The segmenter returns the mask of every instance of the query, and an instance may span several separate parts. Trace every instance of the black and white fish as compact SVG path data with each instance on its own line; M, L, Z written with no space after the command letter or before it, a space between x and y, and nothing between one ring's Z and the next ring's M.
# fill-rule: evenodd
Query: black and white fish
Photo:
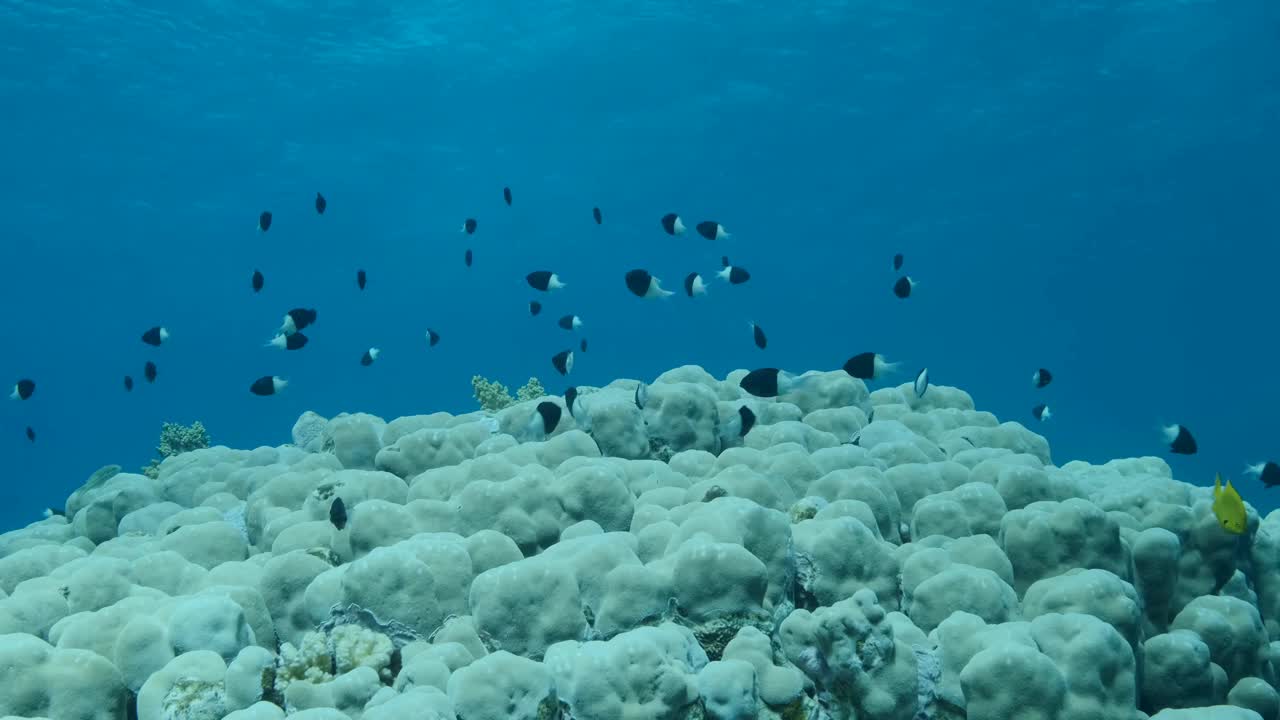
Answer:
M298 350L305 346L309 340L307 336L300 332L295 332L286 336L284 333L279 333L270 341L265 345L267 346L285 350Z
M908 276L903 276L896 281L893 287L893 291L894 295L901 299L909 298L914 288L918 283Z
M692 297L706 294L706 286L700 274L696 272L692 272L684 279L684 287L687 296Z
M915 394L918 398L922 398L925 394L929 387L928 368L923 368L918 374L914 382L913 386Z
M531 436L537 439L544 439L554 433L560 422L563 411L559 404L549 400L544 400L537 405L530 419L528 428Z
M529 311L531 316L536 316L541 313L542 308L542 304L538 301L534 300L529 302Z
M751 278L751 274L744 268L731 265L727 265L717 272L717 276L723 280L735 285L746 283Z
M574 353L570 350L564 350L554 355L551 361L554 367L562 376L566 376L572 372L574 361Z
M754 344L760 349L766 349L767 345L767 338L764 331L759 325L752 321L749 321L749 325L752 329Z
M586 353L588 345L586 338L582 338L579 343L580 351Z
M1032 409L1032 413L1036 420L1043 422L1051 418L1052 414L1049 408L1046 404L1038 404Z
M878 379L897 370L901 363L890 363L881 355L871 352L864 352L849 358L843 365L844 371L851 376L865 381Z
M571 416L576 417L576 412L575 403L579 395L579 389L575 386L571 386L566 389L563 395L565 406Z
M503 195L504 201L506 205L511 206L512 202L512 193L510 187L503 187Z
M593 207L592 212L593 218L596 224L598 225L602 224L602 213L600 207Z
M561 317L557 322L558 326L563 329L572 331L578 329L582 326L582 322L579 316L570 314Z
M1033 385L1037 388L1043 388L1050 384L1053 380L1053 375L1047 368L1038 368L1032 377Z
M1174 424L1160 428L1165 442L1169 445L1170 451L1175 454L1190 455L1195 454L1198 450L1198 445L1192 434L1184 425Z
M703 237L709 240L716 240L727 239L732 235L719 223L715 221L703 221L696 224L696 231Z
M329 512L329 519L332 525L339 531L345 529L348 521L348 516L345 504L341 497L336 497L331 504Z
M465 250L464 258L464 262L467 267L472 267L473 263L473 250L469 248Z
M260 231L265 232L269 230L273 221L273 214L269 211L264 211L260 213L258 221L258 227Z
M429 328L426 331L426 336L428 341L429 347L434 347L440 342L440 336L438 332L433 329Z
M315 208L318 214L324 214L327 208L327 201L321 193L317 192L315 199Z
M10 395L10 398L16 400L27 400L33 395L36 386L33 380L24 378L16 382Z
M155 363L151 361L147 361L144 365L144 377L148 383L154 383L158 375L158 369Z
M545 270L541 270L528 273L526 277L527 284L534 289L544 292L547 292L564 288L565 285L556 273Z
M679 235L684 233L686 228L678 214L674 213L668 213L661 218L660 222L665 232L670 235Z
M757 422L757 416L748 406L742 405L724 422L720 429L722 447L728 445L732 442L746 436Z
M170 338L170 334L166 327L157 326L148 329L142 334L141 339L143 343L153 346L159 346Z
M294 308L287 312L280 327L279 332L288 335L303 329L315 323L317 318L317 311L314 309L300 308Z
M127 392L131 392L134 386L134 381L132 377L126 374L123 379L123 383L124 387Z
M357 285L360 290L364 290L366 288L367 280L367 275L365 269L358 269L356 276Z
M461 231L469 235L475 233L477 226L477 221L472 218L467 218L462 225Z
M251 278L251 287L255 293L259 292L263 289L265 281L264 275L259 270L255 269Z
M1257 476L1264 485L1269 488L1280 484L1280 465L1273 461L1268 461L1246 466L1245 473Z
M380 348L372 347L365 351L361 358L360 363L363 366L367 367L372 365L377 360L381 353Z
M648 385L641 381L637 386L634 393L634 400L636 407L642 410L646 407L648 399Z
M808 378L800 377L777 368L760 368L751 371L740 380L739 385L743 390L754 396L767 398L780 396L801 388Z
M634 269L627 272L625 276L625 283L630 292L639 297L648 299L669 297L673 292L662 289L659 279L653 276L649 271L642 269Z
M902 268L904 261L904 257L902 253L898 253L894 255L893 262L893 267L894 271L898 271Z
M255 395L262 396L270 396L278 393L288 385L287 381L277 376L263 376L254 381L250 386L250 392Z

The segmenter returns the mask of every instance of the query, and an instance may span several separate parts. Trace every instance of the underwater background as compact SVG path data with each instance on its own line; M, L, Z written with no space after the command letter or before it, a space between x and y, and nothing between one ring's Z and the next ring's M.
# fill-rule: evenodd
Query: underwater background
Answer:
M162 422L204 422L215 445L280 445L300 413L370 412L385 417L476 408L469 379L476 373L517 387L537 375L551 392L698 363L719 377L732 368L836 369L850 355L870 349L904 365L891 383L908 381L925 365L934 384L963 386L980 407L1048 437L1057 463L1147 454L1166 456L1179 479L1207 486L1221 470L1263 514L1278 505L1242 468L1277 456L1277 237L1280 233L1280 5L1272 0L1189 1L753 2L22 2L0 1L0 385L30 376L38 385L30 401L0 403L0 529L27 524L109 462L135 471L152 458ZM640 302L621 281L631 267L647 267L671 290L696 269L711 286L707 298ZM266 347L286 310L301 305L320 313L306 350L288 353ZM553 269L568 285L531 318L525 273ZM1160 424L1185 423L1200 443L1198 456L1168 456ZM751 283L733 288L713 277L723 255L752 271ZM569 381L557 376L548 359L588 338ZM264 399L246 390L262 374L287 378L288 390ZM892 256L919 285L907 301L893 296ZM734 236L711 242L691 231L704 218L720 221ZM657 220L678 211L691 232L671 238ZM159 349L138 340L154 324L173 333ZM1053 369L1055 384L1036 391L1030 377L1038 366ZM583 317L577 334L555 327L566 312ZM768 331L768 349L753 346L749 320ZM1054 417L1038 425L1030 408L1048 402ZM384 351L370 368L358 361L371 345ZM154 385L141 379L145 360L159 367ZM255 227L261 210L275 215L269 233ZM267 279L261 294L249 288L255 268ZM466 217L479 220L474 236L458 232ZM311 206L317 191L329 200L324 216ZM428 349L428 326L442 337Z

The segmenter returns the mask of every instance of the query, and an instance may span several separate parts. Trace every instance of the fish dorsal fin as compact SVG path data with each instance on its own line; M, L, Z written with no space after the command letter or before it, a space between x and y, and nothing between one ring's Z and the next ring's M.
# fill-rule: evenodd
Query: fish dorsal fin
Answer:
M1221 495L1222 491L1221 478L1220 474L1215 474L1214 497L1216 499Z

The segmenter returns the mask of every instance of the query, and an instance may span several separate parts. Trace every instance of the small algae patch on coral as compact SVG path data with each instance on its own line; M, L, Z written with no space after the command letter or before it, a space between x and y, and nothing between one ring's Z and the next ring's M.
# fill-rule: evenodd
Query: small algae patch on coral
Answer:
M159 476L159 467L164 459L194 450L210 447L209 436L206 429L201 422L197 421L189 426L184 426L178 423L166 422L161 426L160 441L156 449L159 457L152 460L143 470L143 474L154 479Z
M526 384L518 389L514 398L510 393L509 389L503 384L497 381L490 380L479 375L472 377L473 395L483 410L490 412L497 412L519 402L523 402L540 398L546 395L544 387L536 377L530 377Z

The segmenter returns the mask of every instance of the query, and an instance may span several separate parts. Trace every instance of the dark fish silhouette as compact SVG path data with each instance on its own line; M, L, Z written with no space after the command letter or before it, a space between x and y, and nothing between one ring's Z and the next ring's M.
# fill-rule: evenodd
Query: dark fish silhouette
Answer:
M593 217L597 225L602 224L602 215L601 211L599 207L594 207L592 211Z
M317 192L315 200L315 208L318 214L323 214L327 208L327 201L321 193Z
M251 279L252 288L255 293L259 292L263 289L265 280L264 276L260 271L255 269Z
M144 377L148 383L152 383L156 380L158 373L158 369L154 362L150 361L147 361L144 366Z
M273 221L273 217L271 211L263 211L260 215L258 221L258 226L261 232L265 232L269 230Z
M510 206L512 203L512 193L510 187L503 187L503 195L506 205Z
M341 497L336 497L331 504L329 514L329 518L334 527L340 531L344 529L348 521L348 516L345 504Z
M10 397L16 400L26 400L30 398L34 392L35 388L35 381L28 379L20 379L15 385Z
M288 383L280 377L267 375L259 378L252 383L250 387L250 392L255 395L262 396L270 396L277 393L286 387Z

